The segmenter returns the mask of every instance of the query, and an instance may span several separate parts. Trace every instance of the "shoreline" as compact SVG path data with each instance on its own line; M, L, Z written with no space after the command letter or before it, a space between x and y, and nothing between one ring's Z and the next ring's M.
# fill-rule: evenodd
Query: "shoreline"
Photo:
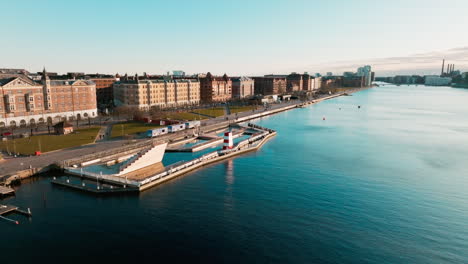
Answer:
M200 129L204 131L204 132L211 131L228 127L234 123L240 123L266 116L272 115L300 107L306 107L323 101L350 94L375 87L371 87L355 88L356 89L350 88L345 92L329 95L316 99L293 103L282 107L253 114L248 114L243 117L233 119L229 119L225 121L219 121L209 125L202 126ZM49 162L39 167L31 167L21 170L0 175L0 179L4 177L6 185L10 185L14 181L18 181L39 175L52 169L63 168L63 165L69 160L59 161ZM185 138L186 136L185 131L184 133L176 134L164 138L158 138L136 142L119 148L130 149L134 151L142 146L146 146L150 142L171 141L171 138L176 139ZM118 148L113 148L102 151L108 153L110 152L119 153ZM82 156L83 157L93 155L99 155L100 152L95 153ZM65 150L60 150L54 152L56 153L67 152L66 148ZM10 160L4 160L1 164L6 164ZM242 154L237 152L234 156ZM46 152L44 156L48 155Z

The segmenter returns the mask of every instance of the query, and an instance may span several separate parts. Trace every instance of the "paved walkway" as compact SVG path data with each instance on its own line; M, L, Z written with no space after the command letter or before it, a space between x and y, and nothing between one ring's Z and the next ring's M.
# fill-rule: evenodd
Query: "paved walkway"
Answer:
M202 116L203 117L214 118L214 116L212 116L196 112L192 111L190 113Z
M102 127L101 128L96 137L95 143L96 142L100 142L104 141L109 140L111 135L112 127L114 124L113 122Z
M102 140L93 144L45 153L40 156L20 157L15 158L11 157L4 157L5 159L0 166L0 175L11 174L17 171L24 170L30 168L38 168L46 166L50 164L85 155L123 146L129 144L129 140ZM260 106L255 110L243 112L237 114L232 114L228 116L223 116L202 121L201 132L204 127L221 123L230 120L234 121L236 118L240 118L259 113L269 110L273 110L300 103L302 101L296 100L277 104L272 104L267 108ZM187 131L180 131L180 132L157 138L163 140L168 140L172 138L179 137L183 135L187 135ZM112 125L108 123L105 127L107 132ZM131 142L140 142L148 139L138 139ZM324 95L320 97L328 97L328 95ZM110 136L110 132L109 130L108 136Z

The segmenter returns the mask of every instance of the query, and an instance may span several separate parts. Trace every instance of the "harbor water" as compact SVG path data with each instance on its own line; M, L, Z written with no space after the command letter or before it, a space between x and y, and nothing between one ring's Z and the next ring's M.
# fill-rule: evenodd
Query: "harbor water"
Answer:
M211 165L139 194L131 195L96 196L53 186L48 178L41 178L22 185L16 196L0 202L31 209L33 217L29 220L21 216L11 216L21 221L20 226L0 221L0 259L6 263L29 263L40 260L63 263L145 261L211 263L468 263L468 103L468 90L445 87L403 86L386 85L312 105L256 120L256 124L276 130L278 134L258 151Z

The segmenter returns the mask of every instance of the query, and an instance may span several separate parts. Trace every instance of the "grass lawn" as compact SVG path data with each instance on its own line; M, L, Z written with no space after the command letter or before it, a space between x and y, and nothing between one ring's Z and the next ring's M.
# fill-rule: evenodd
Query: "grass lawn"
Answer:
M193 111L193 112L202 114L215 117L224 116L225 114L224 107L216 107L216 108L198 109Z
M231 115L232 114L242 112L250 111L256 107L254 106L230 106Z
M121 137L125 135L136 134L136 133L145 132L150 129L156 128L162 126L155 124L146 124L138 122L127 122L129 123L125 123L117 124L113 125L111 134L111 138Z
M66 135L43 135L33 136L29 138L20 138L13 140L4 141L0 142L0 149L5 151L16 152L21 154L28 155L34 154L35 151L47 152L55 150L79 146L86 144L93 143L101 127L91 127L93 128L77 129L74 133Z
M201 116L191 113L187 112L183 112L177 113L178 112L173 112L171 113L166 113L164 114L164 118L172 119L177 120L199 120L206 119L206 117Z

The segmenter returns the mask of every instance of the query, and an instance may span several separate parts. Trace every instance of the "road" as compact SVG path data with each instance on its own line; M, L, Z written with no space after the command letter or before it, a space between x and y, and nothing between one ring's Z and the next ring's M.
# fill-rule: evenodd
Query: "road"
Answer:
M18 157L5 157L4 161L0 163L0 175L11 174L17 171L33 168L39 168L44 167L53 163L60 162L69 159L110 149L119 147L130 144L128 140L119 139L121 140L102 140L93 144L45 153L40 156ZM298 100L280 103L270 104L267 109L263 106L258 106L258 110L242 112L237 114L232 114L228 116L223 116L206 120L203 121L200 130L203 131L205 127L217 124L229 120L235 120L235 119L263 112L267 110L273 110L292 105L302 103ZM173 137L179 137L188 132L186 131L182 131L177 133L163 136L161 139L168 140ZM137 139L132 142L139 142L147 139Z

